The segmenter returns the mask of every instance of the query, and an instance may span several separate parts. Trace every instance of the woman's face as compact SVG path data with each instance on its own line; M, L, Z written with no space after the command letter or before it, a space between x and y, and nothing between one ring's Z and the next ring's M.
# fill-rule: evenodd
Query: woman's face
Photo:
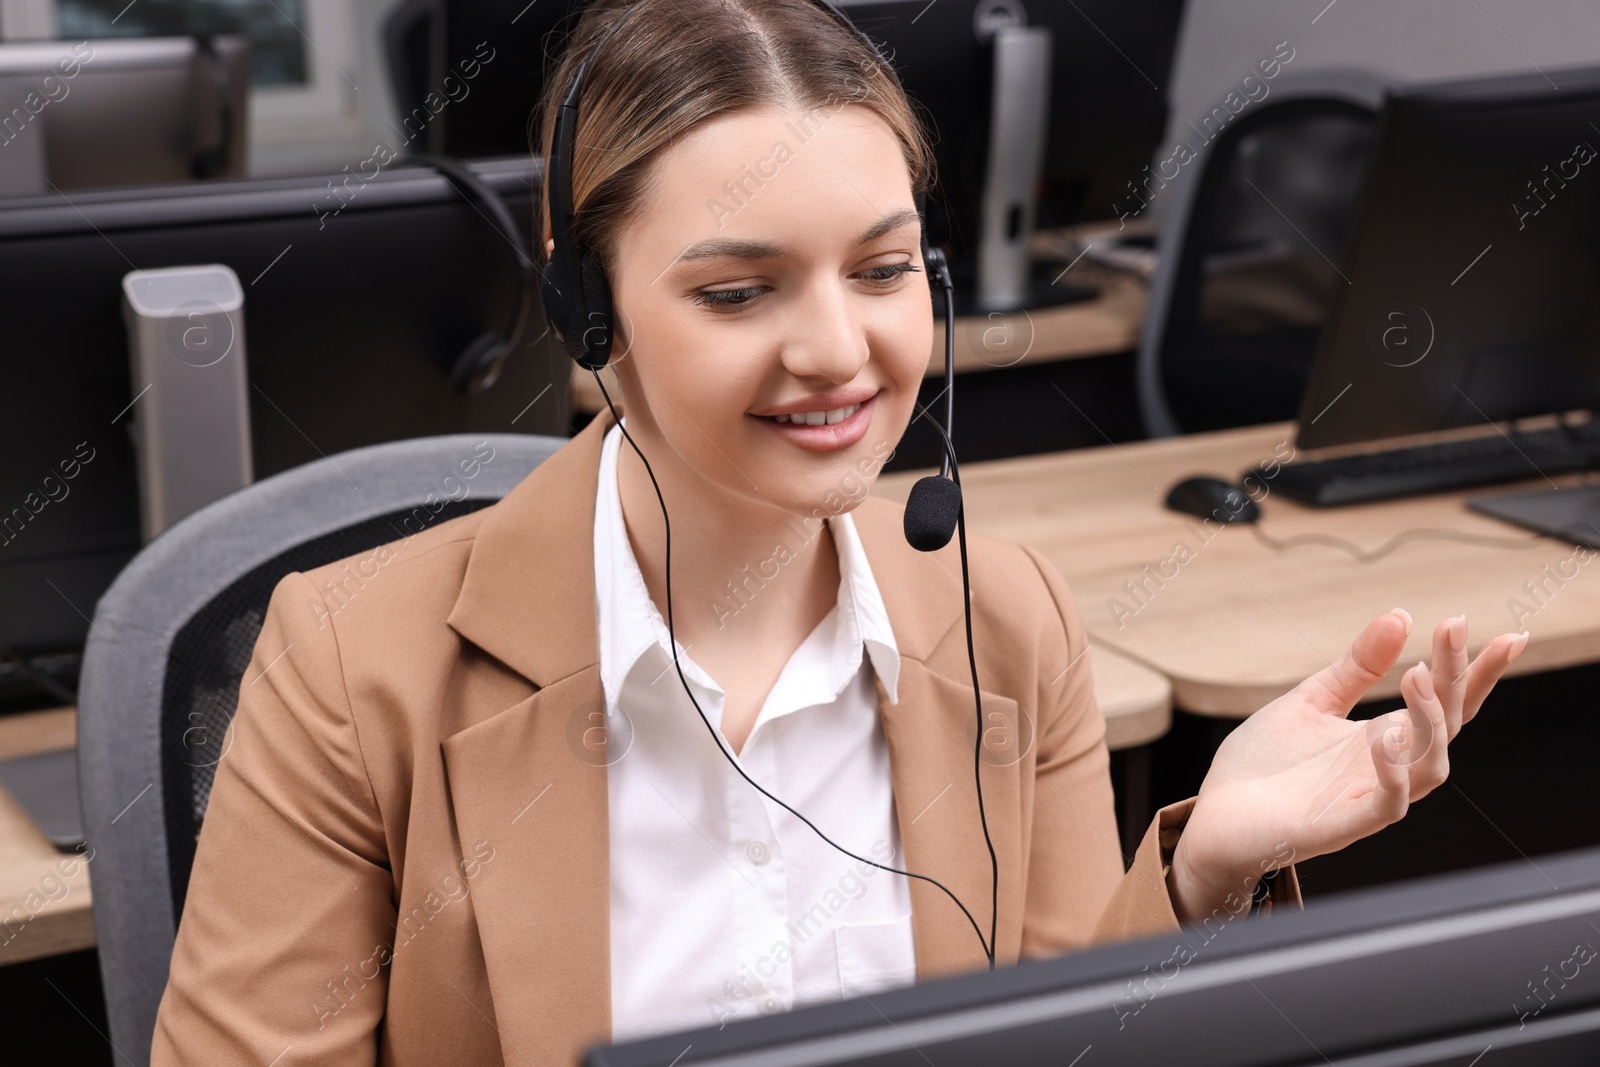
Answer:
M618 323L612 362L621 379L629 428L663 484L703 489L700 501L735 508L757 503L802 516L826 517L858 504L909 423L933 342L932 307L911 180L899 142L887 124L868 108L852 104L802 114L769 107L742 110L707 122L664 152L651 169L650 204L621 234L610 276ZM840 410L827 415L777 420L776 413Z

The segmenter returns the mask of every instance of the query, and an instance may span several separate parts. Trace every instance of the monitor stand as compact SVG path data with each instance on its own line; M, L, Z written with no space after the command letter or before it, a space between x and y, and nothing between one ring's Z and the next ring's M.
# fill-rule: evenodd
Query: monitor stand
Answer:
M1050 263L1035 263L1031 254L1048 129L1052 65L1052 33L1047 27L1013 25L996 28L992 39L993 73L987 166L980 212L980 238L976 262L976 279L955 277L957 315L979 315L1037 309L1092 298L1095 290L1051 284L1064 271Z
M22 76L0 78L0 116L9 120L0 129L0 197L38 196L48 193L44 125L47 115L41 102L41 113L35 114L24 103L30 95L39 100L44 99L33 79ZM19 128L13 119L17 115L29 120Z

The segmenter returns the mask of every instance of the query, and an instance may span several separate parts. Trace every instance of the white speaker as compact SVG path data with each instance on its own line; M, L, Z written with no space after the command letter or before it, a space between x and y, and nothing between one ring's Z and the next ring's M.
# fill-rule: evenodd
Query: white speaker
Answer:
M147 542L181 518L253 480L242 288L235 273L226 265L214 264L130 272L122 278L133 390L132 425L138 468L143 539Z

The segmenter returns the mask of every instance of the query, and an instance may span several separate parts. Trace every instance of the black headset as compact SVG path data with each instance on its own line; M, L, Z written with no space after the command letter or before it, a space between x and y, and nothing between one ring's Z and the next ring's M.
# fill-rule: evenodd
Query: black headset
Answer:
M909 544L922 551L942 549L959 530L967 643L977 712L974 770L980 816L992 870L991 928L987 940L971 913L949 889L931 877L889 867L853 853L831 840L804 816L751 779L724 746L689 687L679 664L672 612L670 530L664 499L649 464L624 426L598 372L609 363L614 335L614 310L610 286L598 259L575 243L572 171L579 98L585 73L600 49L631 16L631 12L619 15L578 66L557 108L545 174L554 251L540 279L542 303L552 331L580 366L590 370L621 432L644 464L661 505L666 531L666 615L678 676L712 738L734 769L755 789L802 821L825 842L847 856L887 871L931 883L948 895L968 918L983 947L990 969L994 969L998 897L998 864L987 824L979 771L984 728L972 637L970 585L959 475L950 434L953 416L955 323L953 285L943 251L929 245L924 224L920 252L943 296L945 327L945 408L942 426L919 405L919 417L927 418L943 440L941 474L923 477L914 486L905 506L904 529ZM868 47L898 84L898 74L875 43L828 0L813 0ZM923 216L925 196L919 187L916 197L918 214ZM638 0L635 12L651 0Z

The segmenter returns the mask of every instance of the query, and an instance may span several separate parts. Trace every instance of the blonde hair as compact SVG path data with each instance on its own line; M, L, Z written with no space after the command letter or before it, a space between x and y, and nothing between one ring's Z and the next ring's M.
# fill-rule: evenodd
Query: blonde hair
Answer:
M577 68L618 19L627 20L594 57L586 71L579 98L572 170L575 243L608 269L614 261L618 233L643 211L649 191L650 166L659 151L714 117L759 104L805 112L855 103L877 112L899 139L916 194L926 192L934 182L933 156L920 113L874 51L814 0L598 0L585 8L556 67L547 75L535 115L540 156L549 158L555 112ZM550 233L548 187L541 187L534 222L536 256L543 265Z

